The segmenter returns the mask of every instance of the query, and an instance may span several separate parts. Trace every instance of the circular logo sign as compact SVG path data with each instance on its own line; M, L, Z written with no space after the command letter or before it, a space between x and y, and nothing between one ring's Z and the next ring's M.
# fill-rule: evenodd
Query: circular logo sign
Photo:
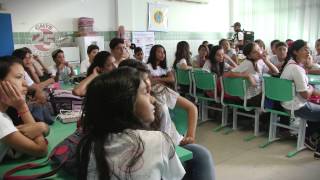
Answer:
M31 43L33 48L32 48L34 53L41 56L48 56L52 50L56 49L58 46L57 42L58 44L59 35L58 31L52 24L46 23L38 23L32 27L30 31L31 35Z
M154 14L154 22L157 24L162 24L164 20L164 15L162 11L161 10L157 10Z

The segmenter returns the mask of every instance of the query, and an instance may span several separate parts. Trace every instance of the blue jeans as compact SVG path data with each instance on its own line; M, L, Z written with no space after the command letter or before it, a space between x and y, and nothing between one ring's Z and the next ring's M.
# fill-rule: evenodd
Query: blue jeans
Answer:
M193 158L190 160L186 161L184 166L186 171L186 174L183 179L186 180L215 180L214 166L213 159L209 150L202 146L197 144L188 144L181 147L185 148L193 153Z
M295 115L295 116L299 117L308 121L315 122L320 122L320 105L311 102L307 102L304 106L299 109L294 111Z
M306 120L307 120L308 127L306 129L306 137L308 137L314 133L316 132L320 132L320 105L311 102L307 102L306 105L295 111L294 110L295 116L305 119Z

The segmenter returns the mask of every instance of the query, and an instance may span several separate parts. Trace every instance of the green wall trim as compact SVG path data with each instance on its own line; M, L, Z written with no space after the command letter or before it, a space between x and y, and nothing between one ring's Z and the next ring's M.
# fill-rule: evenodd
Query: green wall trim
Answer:
M158 40L208 40L226 38L231 37L231 32L189 32L177 31L174 31L170 32L155 32L155 39ZM14 44L31 44L32 42L32 35L35 33L29 32L14 32L13 35L14 40ZM115 31L100 31L96 33L98 34L96 35L103 36L105 41L109 41L114 37L115 37L117 32ZM71 31L62 31L64 32L59 32L54 35L56 35L60 37L68 37L72 39L73 41L77 34L78 33Z

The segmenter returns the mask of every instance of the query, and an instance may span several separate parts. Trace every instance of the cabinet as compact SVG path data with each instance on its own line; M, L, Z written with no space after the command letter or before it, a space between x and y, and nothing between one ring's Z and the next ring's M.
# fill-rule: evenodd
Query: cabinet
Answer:
M12 26L11 15L7 13L4 13L0 12L0 56L11 55L14 49L13 37Z

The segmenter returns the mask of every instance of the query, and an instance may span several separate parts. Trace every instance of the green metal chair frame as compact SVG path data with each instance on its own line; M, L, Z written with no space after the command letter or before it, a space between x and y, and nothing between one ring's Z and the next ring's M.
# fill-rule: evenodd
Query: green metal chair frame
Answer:
M174 106L176 107L172 110L170 110L169 109L171 118L175 125L177 130L181 135L185 135L187 133L188 127L188 115L186 111L180 107L178 106Z
M225 106L227 106L232 107L233 111L233 126L231 131L230 130L225 132L226 134L230 133L233 130L237 130L237 125L238 115L253 118L255 122L254 127L254 135L251 135L244 138L245 141L248 141L260 135L259 128L259 123L260 107L251 107L247 106L247 86L249 86L249 82L244 78L242 78L224 77L220 79L221 83L222 90L221 97L221 103ZM226 103L224 99L224 93L226 93L232 96L240 97L240 98L244 100L242 105L231 103ZM238 111L238 109L243 109L246 111L254 111L254 115L249 113L241 112Z
M263 111L271 113L270 118L270 124L268 141L260 146L262 148L266 147L273 142L279 139L276 136L277 127L280 127L292 130L298 133L297 143L296 150L290 151L287 155L287 157L291 157L295 155L302 150L305 149L304 143L305 139L306 123L305 119L298 118L294 116L294 110L291 108L290 112L277 110L278 109L266 108L264 104L266 96L269 99L282 102L286 101L290 101L294 99L295 94L295 90L293 82L289 80L271 77L263 77L263 94L262 98L261 107ZM299 127L292 127L278 122L278 115L288 116L291 120L298 119L300 122Z
M206 104L209 102L220 104L220 100L218 96L217 95L217 90L216 75L203 70L202 71L198 70L193 72L192 71L195 87L194 85L195 96L200 105L200 110L201 118L200 123L206 122L208 120L207 113L208 109L219 111L222 113L222 120L221 125L217 128L214 130L217 131L221 129L227 125L227 109L223 104L221 108L217 107L209 106ZM205 96L204 91L210 91L214 92L214 96L213 98ZM201 90L203 92L197 92L197 90Z
M192 87L192 83L191 70L185 70L177 68L175 71L176 79L176 90L179 85L188 85L189 87L188 95L192 96L193 97Z

